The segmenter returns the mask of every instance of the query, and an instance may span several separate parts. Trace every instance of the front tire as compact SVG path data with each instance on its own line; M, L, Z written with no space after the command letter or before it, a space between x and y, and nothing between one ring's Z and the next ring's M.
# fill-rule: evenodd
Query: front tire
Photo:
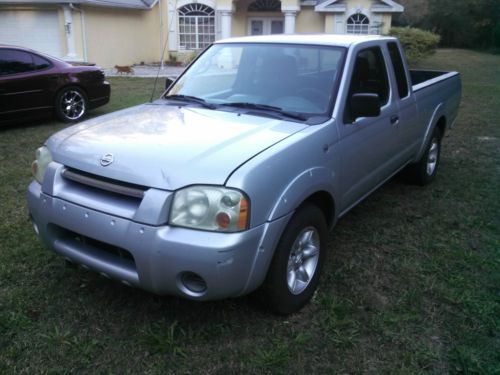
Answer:
M300 310L312 297L317 287L322 269L326 256L326 245L328 233L327 226L323 212L316 206L311 204L305 204L298 209L288 224L278 244L265 281L261 290L264 303L274 312L280 314L289 314Z
M72 86L64 88L57 94L55 102L55 112L58 119L66 123L79 121L87 114L87 98L84 92L77 87Z

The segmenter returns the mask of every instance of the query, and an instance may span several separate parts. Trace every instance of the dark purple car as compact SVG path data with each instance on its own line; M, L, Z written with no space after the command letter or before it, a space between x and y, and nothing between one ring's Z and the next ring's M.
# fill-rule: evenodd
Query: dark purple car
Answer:
M83 66L73 65L53 57L28 49L19 47L0 45L0 125L25 120L37 119L55 114L63 122L75 122L83 118L88 110L104 105L110 100L110 86L100 68L91 65Z

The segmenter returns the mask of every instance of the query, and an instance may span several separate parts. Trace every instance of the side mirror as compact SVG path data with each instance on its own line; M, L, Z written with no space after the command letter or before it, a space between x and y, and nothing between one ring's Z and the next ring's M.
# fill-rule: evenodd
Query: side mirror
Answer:
M368 93L360 93L351 95L350 104L351 114L353 119L361 117L376 117L380 115L380 100L378 94Z
M166 77L165 86L165 90L168 90L173 83L175 81L172 78L168 77Z

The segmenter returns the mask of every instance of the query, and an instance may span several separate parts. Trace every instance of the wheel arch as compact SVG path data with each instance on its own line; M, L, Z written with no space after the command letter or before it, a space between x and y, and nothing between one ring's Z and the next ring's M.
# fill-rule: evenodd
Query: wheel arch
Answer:
M66 82L55 90L53 97L53 99L54 103L60 93L64 90L68 88L75 87L82 91L84 94L87 101L88 101L88 93L84 86L79 82L73 82L67 81L69 82Z
M337 214L335 200L335 189L334 185L337 175L329 169L322 167L316 167L304 171L290 182L286 187L275 204L269 215L268 220L271 221L295 211L302 205L308 202L316 205L324 213L325 219L329 228L333 227Z
M278 225L272 235L273 239L269 239L268 246L263 246L270 251L257 251L255 256L254 263L245 287L241 294L245 294L259 287L265 279L279 242L284 232L295 212L302 206L309 203L313 204L319 208L324 214L328 229L332 229L335 224L338 212L335 197L334 183L336 174L327 168L317 167L305 171L290 182L283 192L270 212L267 225ZM269 246L272 242L273 246Z
M420 146L419 151L416 155L414 161L418 161L422 156L425 150L425 148L436 127L440 130L441 138L443 137L446 131L447 124L447 120L446 115L444 112L445 108L443 103L439 103L441 104L437 105L428 123Z

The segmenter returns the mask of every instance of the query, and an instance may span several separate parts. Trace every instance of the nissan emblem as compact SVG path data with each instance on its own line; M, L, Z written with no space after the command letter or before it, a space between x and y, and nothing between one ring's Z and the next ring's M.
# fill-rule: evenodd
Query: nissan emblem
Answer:
M103 155L100 160L100 164L105 167L113 163L114 159L114 158L113 154L108 153L108 154Z

